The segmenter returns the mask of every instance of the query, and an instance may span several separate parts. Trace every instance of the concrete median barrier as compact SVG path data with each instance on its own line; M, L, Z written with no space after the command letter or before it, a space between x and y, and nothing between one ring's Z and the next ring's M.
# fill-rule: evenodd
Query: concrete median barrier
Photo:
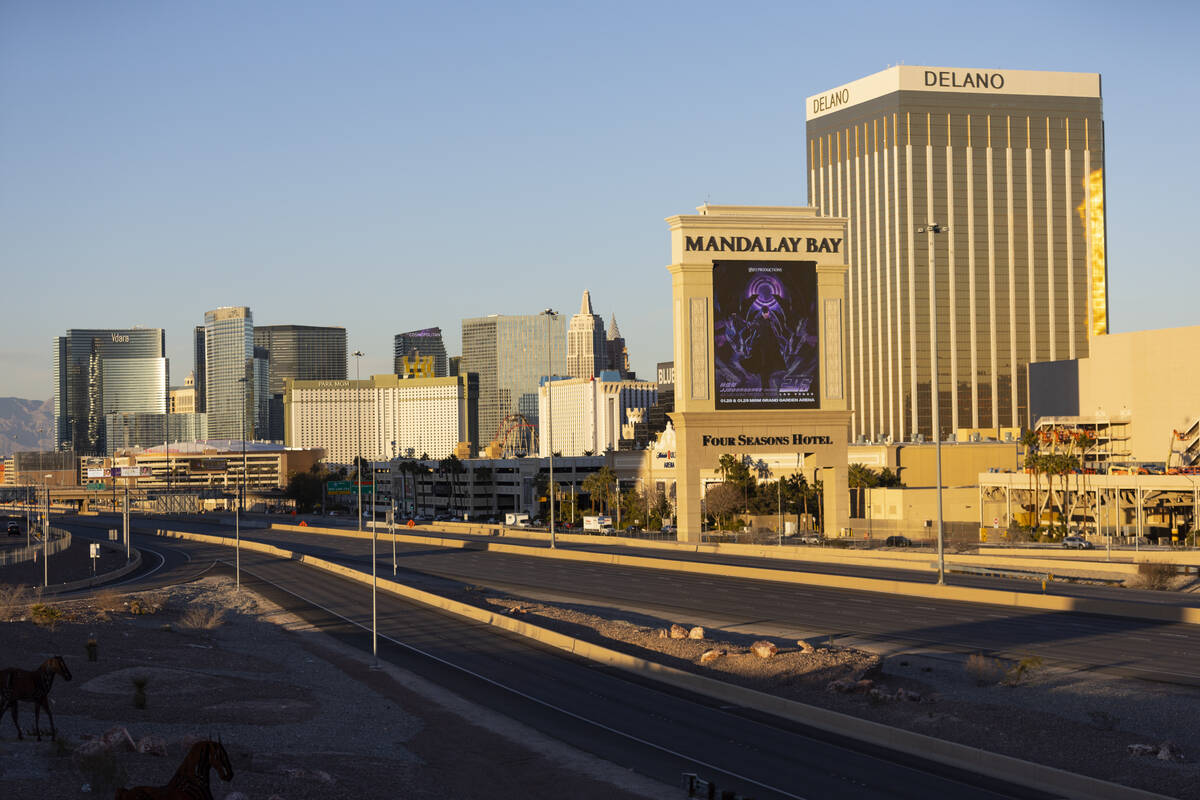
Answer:
M1110 599L1104 599L933 584L882 578L868 578L792 570L675 560L667 558L590 551L536 548L499 541L470 541L424 534L418 535L396 533L397 542L447 548L480 549L506 554L598 564L750 579L819 587L1047 611L1077 612L1161 622L1200 624L1200 608ZM371 533L295 526L274 526L278 529L315 534L370 539ZM924 565L929 565L929 554L902 554L908 558L916 557ZM1036 562L1041 571L1052 572L1047 562ZM379 534L386 542L391 534Z
M908 731L778 697L626 654L507 616L502 613L463 603L392 580L376 577L378 589L409 600L519 635L580 657L729 704L789 720L796 723L928 761L1070 798L1102 800L1165 800L1163 796ZM322 559L264 543L242 540L242 548L290 560L370 586L372 575ZM161 530L163 536L233 547L233 541L225 537Z

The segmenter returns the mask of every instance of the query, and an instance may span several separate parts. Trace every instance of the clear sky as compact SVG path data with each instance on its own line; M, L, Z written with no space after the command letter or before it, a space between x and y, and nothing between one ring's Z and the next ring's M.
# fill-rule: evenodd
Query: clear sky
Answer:
M208 308L249 305L258 324L344 325L367 373L390 371L393 333L442 326L450 354L460 353L460 319L471 316L577 310L585 287L606 321L614 311L638 373L651 378L655 361L671 359L667 218L704 203L805 205L804 98L895 64L1101 72L1105 113L1111 328L1112 332L1200 324L1196 246L1200 90L1197 85L1198 4L1186 2L834 3L606 3L206 2L0 2L0 396L51 397L51 339L71 327L165 326L174 385L192 369L190 333Z

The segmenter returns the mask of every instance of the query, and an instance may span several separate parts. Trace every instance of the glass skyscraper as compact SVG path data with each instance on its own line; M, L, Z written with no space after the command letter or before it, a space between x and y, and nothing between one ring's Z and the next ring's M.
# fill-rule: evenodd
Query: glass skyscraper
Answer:
M407 358L411 361L416 357L433 357L434 375L424 377L446 377L450 374L448 370L447 355L440 326L425 329L396 334L394 338L394 372L398 375L405 375L402 359Z
M562 314L551 317L540 314L523 316L494 315L462 320L462 354L459 373L478 374L479 388L478 415L480 447L499 437L501 423L506 416L520 412L530 423L536 424L538 417L538 388L541 377L551 374L564 375L566 366L565 329Z
M114 413L150 413L165 414L167 410L168 363L165 354L165 332L161 329L132 328L128 329L72 329L54 341L54 435L56 450L73 450L83 455L102 455L106 454L105 416Z
M248 307L222 307L205 313L205 398L209 438L239 440L254 436L254 432L264 427L256 418L257 404L254 398L255 383L253 317Z
M255 326L253 333L255 346L265 350L268 363L268 383L267 438L273 441L284 441L283 395L285 379L304 380L345 380L347 376L347 341L345 328L296 325Z

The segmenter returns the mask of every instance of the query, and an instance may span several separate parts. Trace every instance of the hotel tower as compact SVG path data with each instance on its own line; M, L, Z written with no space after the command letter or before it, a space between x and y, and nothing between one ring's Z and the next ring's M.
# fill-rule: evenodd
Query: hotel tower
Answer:
M935 345L941 436L1008 438L1029 425L1025 367L1030 362L1087 357L1090 337L1107 333L1102 100L1099 74L897 66L807 98L808 199L823 215L847 218L847 367L853 438L860 440L918 440L933 435L931 375Z

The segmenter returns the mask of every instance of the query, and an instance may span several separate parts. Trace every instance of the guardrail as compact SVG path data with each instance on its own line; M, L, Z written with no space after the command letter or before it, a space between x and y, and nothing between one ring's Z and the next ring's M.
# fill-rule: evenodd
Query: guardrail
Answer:
M40 542L13 550L0 552L0 566L4 566L31 561L40 556L44 550L50 555L56 554L66 549L70 546L72 539L70 532L60 528L50 527L50 541L44 545Z

